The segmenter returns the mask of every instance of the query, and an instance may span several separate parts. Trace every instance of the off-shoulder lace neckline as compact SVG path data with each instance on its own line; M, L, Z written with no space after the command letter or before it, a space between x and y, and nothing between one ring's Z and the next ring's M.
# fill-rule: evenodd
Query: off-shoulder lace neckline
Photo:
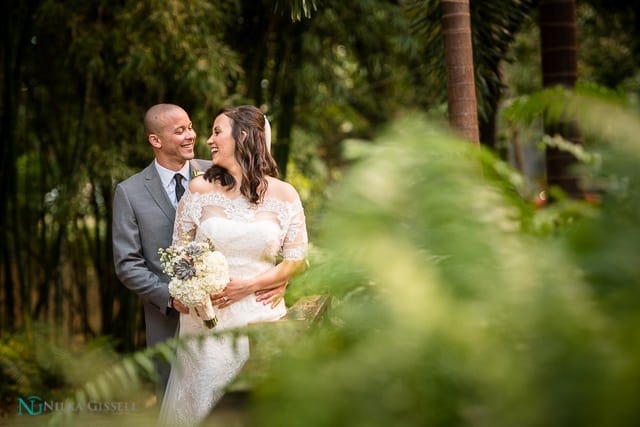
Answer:
M265 195L261 202L256 204L250 203L248 199L243 195L239 195L235 197L230 197L222 192L203 192L205 193L190 191L193 198L205 198L210 197L216 199L221 199L224 201L236 204L242 203L252 208L258 208L263 206L267 206L274 203L278 203L286 205L291 205L296 203L294 201L283 200L273 195Z

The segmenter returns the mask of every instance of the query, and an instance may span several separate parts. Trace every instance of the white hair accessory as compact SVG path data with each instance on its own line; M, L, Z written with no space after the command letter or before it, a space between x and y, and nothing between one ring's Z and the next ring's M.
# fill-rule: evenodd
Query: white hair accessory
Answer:
M268 151L270 152L271 142L271 128L270 123L266 115L264 115L265 123L265 139Z

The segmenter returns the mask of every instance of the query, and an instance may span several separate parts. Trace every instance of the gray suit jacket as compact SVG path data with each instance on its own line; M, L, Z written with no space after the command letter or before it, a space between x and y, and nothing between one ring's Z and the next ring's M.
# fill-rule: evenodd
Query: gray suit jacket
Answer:
M152 161L147 168L116 185L113 207L113 221L112 225L114 260L116 274L122 283L141 297L143 301L146 327L146 345L151 346L175 335L179 317L176 311L168 308L168 278L162 271L158 249L171 246L175 214L175 210L162 185L159 175ZM190 162L190 177L196 169L204 172L211 165L210 161L195 159Z

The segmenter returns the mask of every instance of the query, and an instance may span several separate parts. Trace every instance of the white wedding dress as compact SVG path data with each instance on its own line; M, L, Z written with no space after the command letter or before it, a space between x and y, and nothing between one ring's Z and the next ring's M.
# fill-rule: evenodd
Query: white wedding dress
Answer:
M231 278L251 278L275 266L277 255L286 260L301 260L306 256L307 237L304 213L299 198L283 200L267 196L259 205L252 205L243 197L232 199L221 193L198 194L187 191L178 207L173 242L184 240L184 236L196 241L211 240L227 259ZM168 426L195 426L204 420L224 393L226 387L235 377L249 357L249 344L247 336L240 336L233 342L231 336L221 337L210 336L201 340L193 340L186 349L177 349L177 362L173 365L160 412L160 424ZM223 309L215 309L218 323L214 330L222 331L256 322L278 320L287 313L283 300L275 308L256 301L256 295L250 295ZM181 314L179 332L180 337L211 332L195 314Z

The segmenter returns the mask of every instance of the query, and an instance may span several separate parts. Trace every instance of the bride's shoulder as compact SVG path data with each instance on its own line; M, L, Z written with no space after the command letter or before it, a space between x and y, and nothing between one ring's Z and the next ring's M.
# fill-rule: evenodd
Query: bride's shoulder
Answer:
M191 193L198 193L202 194L218 190L218 185L215 181L211 182L205 179L204 176L200 175L190 180L189 185L189 189Z
M268 191L269 196L283 201L293 202L299 199L298 191L290 184L274 177L267 177L269 190Z

